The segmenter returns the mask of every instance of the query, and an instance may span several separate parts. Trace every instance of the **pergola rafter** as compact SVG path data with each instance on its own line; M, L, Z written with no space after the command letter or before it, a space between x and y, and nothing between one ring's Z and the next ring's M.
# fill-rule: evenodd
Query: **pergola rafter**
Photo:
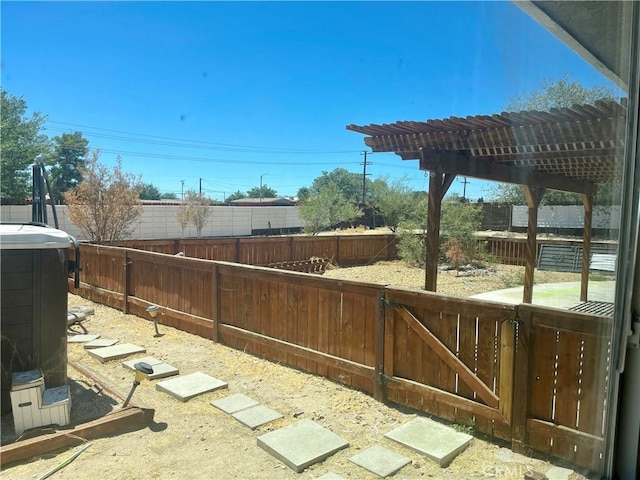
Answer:
M442 199L457 174L492 181L519 184L524 187L529 211L528 232L528 251L525 272L524 302L531 302L536 255L537 210L545 190L552 189L582 194L585 213L583 250L581 301L587 301L592 205L594 195L598 184L619 182L621 177L625 134L626 99L619 103L612 101L599 101L592 105L575 105L570 108L553 109L549 112L529 111L429 120L425 122L401 121L391 124L359 126L348 124L347 129L367 135L363 141L375 152L394 152L404 160L419 160L419 169L430 172L429 207L427 218L427 261L425 275L425 289L435 291L437 284L437 260L439 245L439 230Z

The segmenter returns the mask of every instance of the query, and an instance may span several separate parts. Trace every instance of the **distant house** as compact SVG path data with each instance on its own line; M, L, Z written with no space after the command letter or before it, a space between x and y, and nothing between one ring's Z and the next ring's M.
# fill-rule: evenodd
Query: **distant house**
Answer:
M296 206L298 201L287 198L281 197L277 198L246 198L234 200L228 203L231 205L236 206Z

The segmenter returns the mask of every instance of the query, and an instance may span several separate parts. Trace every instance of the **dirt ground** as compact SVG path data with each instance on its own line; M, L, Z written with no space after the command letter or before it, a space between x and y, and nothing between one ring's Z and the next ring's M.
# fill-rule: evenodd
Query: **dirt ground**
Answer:
M521 479L528 469L544 472L551 464L539 459L531 459L513 454L502 446L478 438L446 468L441 468L429 460L383 437L384 433L414 418L421 413L382 404L365 394L316 376L297 371L165 326L159 326L162 336L154 337L153 322L69 295L69 306L95 306L95 315L84 322L89 332L146 347L147 354L180 368L181 375L199 371L228 382L229 389L198 396L184 403L154 389L157 381L143 381L133 397L155 410L155 423L141 430L91 441L91 446L72 462L50 477L56 479L271 479L316 478L332 471L347 479L373 479L379 477L349 462L348 458L373 445L384 445L410 458L412 462L393 476L400 479L431 478L443 479L482 478ZM302 418L312 419L348 441L348 448L298 474L257 446L256 438L262 434L292 423ZM476 276L459 276L448 271L439 278L442 293L464 296L513 285L521 275L522 267L500 267ZM233 393L243 393L284 414L284 418L252 431L211 405L211 401ZM400 262L386 262L372 266L329 270L327 276L385 283L418 288L424 281L424 271L418 268L409 268ZM77 420L119 408L120 400L91 393L92 382L70 367L68 372L73 392L72 420ZM124 392L129 392L134 375L121 366L121 360L102 363L86 354L82 344L68 344L68 357L107 378ZM66 460L80 447L75 447L36 458L2 469L2 480L37 479ZM12 422L10 415L2 418L3 444L11 440ZM556 275L551 281L564 281ZM572 479L585 478L573 473Z

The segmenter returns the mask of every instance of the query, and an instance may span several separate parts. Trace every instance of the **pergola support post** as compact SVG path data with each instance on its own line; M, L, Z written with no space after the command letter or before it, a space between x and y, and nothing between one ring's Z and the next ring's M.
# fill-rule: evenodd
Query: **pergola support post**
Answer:
M537 233L538 209L546 188L535 188L527 185L523 185L525 195L528 207L527 245L526 251L525 266L524 288L523 295L523 303L532 303L534 275L537 256Z
M582 197L584 209L584 224L583 237L582 260L581 280L580 301L585 303L588 299L588 288L591 252L590 252L592 229L593 205L593 196L585 194Z
M455 178L456 174L445 174L434 171L429 172L429 187L428 200L427 223L426 252L425 275L425 290L435 292L437 288L437 279L440 238L440 226L442 199Z

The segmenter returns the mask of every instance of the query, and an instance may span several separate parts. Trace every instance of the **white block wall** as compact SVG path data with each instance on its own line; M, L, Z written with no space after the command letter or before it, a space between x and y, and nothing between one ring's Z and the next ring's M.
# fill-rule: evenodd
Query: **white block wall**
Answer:
M538 213L538 227L557 228L566 228L579 229L584 227L584 208L579 205L571 205L569 206L540 206ZM614 206L607 207L599 206L595 206L593 212L592 227L606 229L619 229L620 225L620 206ZM512 225L515 227L527 227L528 210L527 206L512 206Z
M201 235L205 237L214 236L250 236L253 230L268 229L270 221L272 229L289 228L298 228L304 225L298 214L297 207L282 206L274 207L247 207L214 206L209 207L210 213ZM175 218L180 206L172 205L145 205L130 237L136 239L148 239L181 238L181 228ZM31 218L31 206L1 206L0 211L0 217L3 222L29 222ZM84 240L83 234L68 218L66 206L56 206L59 224L59 228L80 240ZM190 225L185 229L184 238L196 237L195 228ZM54 225L52 209L49 205L48 210L49 225Z

